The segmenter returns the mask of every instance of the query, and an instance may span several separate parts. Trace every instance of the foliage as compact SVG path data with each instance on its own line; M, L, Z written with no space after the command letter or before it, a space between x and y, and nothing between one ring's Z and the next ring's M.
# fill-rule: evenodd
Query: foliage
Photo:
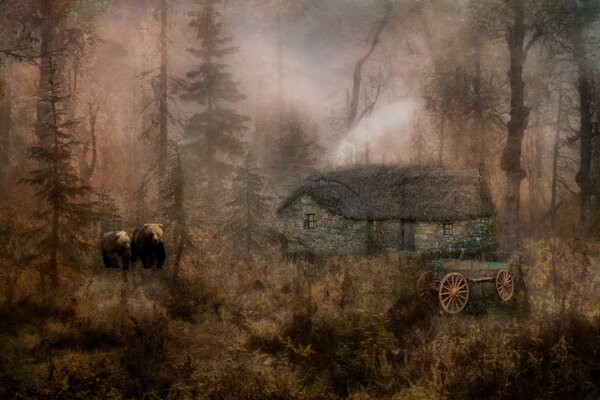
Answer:
M192 243L188 226L189 213L186 203L187 176L184 170L179 144L173 141L171 144L172 151L168 158L168 167L166 175L161 183L162 203L163 205L162 214L166 221L171 221L172 231L170 237L170 242L175 250L175 255L173 264L174 268L174 276L177 277L184 253L185 249L190 247Z
M256 166L256 158L249 150L245 157L244 164L238 168L233 178L230 192L229 201L225 204L228 208L228 217L224 229L232 243L235 253L242 258L248 259L260 253L265 247L268 233L267 206L268 199L264 194L264 182Z
M406 264L402 270L385 258L338 258L312 265L271 258L267 260L256 259L252 270L226 260L198 269L186 262L177 286L168 276L128 275L97 276L89 284L87 276L72 277L76 284L50 304L40 294L28 291L27 284L33 271L23 271L24 277L16 282L14 303L0 303L0 398L276 398L306 399L331 398L597 398L600 370L597 342L600 338L600 320L573 309L563 314L550 312L535 301L533 317L525 318L473 290L471 303L486 303L482 310L471 308L453 317L438 314L437 307L422 306L416 299L413 284L422 266ZM352 279L352 290L343 290L343 282ZM591 289L579 286L580 295ZM341 298L352 298L340 306Z
M97 209L96 220L99 221L100 227L102 233L119 230L122 225L122 219L119 208L112 197L107 193L98 193Z
M305 172L314 168L317 157L317 146L315 142L311 137L303 120L297 111L290 111L283 115L283 120L280 135L276 142L276 156L274 160L275 166L283 173L292 173Z
M81 181L74 167L74 148L77 144L68 129L75 122L66 118L61 84L56 75L56 68L53 64L50 68L48 88L42 95L40 101L46 105L50 111L50 118L46 121L42 121L38 133L38 143L28 148L28 153L38 165L23 182L35 188L35 196L40 203L41 209L33 214L39 222L38 227L30 232L33 244L41 263L46 264L54 287L57 287L57 264L77 265L80 256L88 250L90 245L85 239L93 209L93 203L89 200L93 190Z
M180 96L183 101L199 104L203 111L194 113L189 119L184 128L184 136L186 140L186 151L196 169L200 172L199 179L204 180L202 187L208 211L207 215L211 217L217 212L217 199L223 200L224 181L231 171L231 165L219 155L238 156L241 150L240 134L245 130L249 118L235 110L232 106L245 98L224 62L224 58L235 52L237 48L227 45L232 39L224 35L219 8L220 0L198 1L199 10L192 14L192 19L189 25L194 29L200 47L187 49L191 54L199 60L199 64L187 73L186 92Z

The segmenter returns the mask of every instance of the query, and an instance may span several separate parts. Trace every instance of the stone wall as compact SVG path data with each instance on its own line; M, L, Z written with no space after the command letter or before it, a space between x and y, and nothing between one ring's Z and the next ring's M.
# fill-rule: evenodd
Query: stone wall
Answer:
M281 232L286 238L286 252L292 253L333 254L340 255L361 254L367 252L367 234L368 222L349 219L331 212L315 202L308 196L301 196L281 212L279 226ZM304 224L305 215L311 213L316 215L317 227L313 229L305 229Z
M475 255L479 253L492 250L496 244L494 220L491 218L479 218L460 221L447 221L453 223L453 235L444 235L443 230L443 223L429 222L419 222L415 223L415 250L421 253L428 254L433 256L454 257L459 256L461 252L465 255Z
M397 220L382 220L380 223L380 232L372 232L370 225L368 226L370 239L370 250L375 251L386 251L391 253L398 252L400 248L402 236L402 223Z
M310 196L301 196L280 213L279 229L286 239L286 252L291 253L309 253L317 255L332 254L340 255L359 254L383 251L394 254L400 250L402 235L402 222L398 220L384 220L380 222L380 232L372 232L370 222L349 219L331 212L315 202ZM493 249L495 245L495 226L492 218L480 218L461 221L447 221L453 223L453 235L444 235L442 222L415 222L415 252L440 257L456 257L462 252L466 255L472 255ZM317 228L309 229L304 227L305 214L316 214Z

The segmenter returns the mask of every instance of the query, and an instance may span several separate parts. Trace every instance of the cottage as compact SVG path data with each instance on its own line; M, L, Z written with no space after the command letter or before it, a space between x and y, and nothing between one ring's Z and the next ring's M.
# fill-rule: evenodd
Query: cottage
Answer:
M278 209L280 230L285 238L286 252L294 254L335 255L363 254L380 251L390 252L407 251L437 256L475 255L492 249L495 244L494 211L489 192L477 169L464 168L373 165L345 169L310 177L287 198Z

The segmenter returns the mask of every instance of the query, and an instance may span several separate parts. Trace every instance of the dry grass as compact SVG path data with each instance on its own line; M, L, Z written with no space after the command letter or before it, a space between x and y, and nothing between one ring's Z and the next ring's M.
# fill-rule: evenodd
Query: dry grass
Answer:
M518 298L508 305L500 305L489 291L475 291L471 302L463 314L453 317L441 315L435 305L428 307L416 302L413 285L422 266L401 268L385 258L337 258L315 264L272 258L249 265L221 257L206 257L189 260L179 282L173 282L166 272L134 270L124 275L121 271L101 271L90 281L90 274L74 274L66 288L49 301L36 291L37 274L27 269L21 272L11 305L2 299L0 334L0 398L78 398L257 399L270 398L291 399L378 398L411 399L452 398L593 398L600 395L600 326L597 297L592 296L594 284L578 285L563 272L567 269L587 271L587 282L597 282L596 258L592 248L588 256L589 264L570 256L581 252L576 244L554 244L554 248L537 243L535 263L525 269L534 307L531 317L521 316ZM554 292L567 293L564 302L554 302ZM549 280L549 270L563 270L562 276Z

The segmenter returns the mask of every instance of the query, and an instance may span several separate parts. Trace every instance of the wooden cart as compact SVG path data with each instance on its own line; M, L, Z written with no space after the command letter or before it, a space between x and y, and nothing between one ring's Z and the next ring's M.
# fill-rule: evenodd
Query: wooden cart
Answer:
M488 282L493 282L497 294L501 301L505 302L511 299L514 289L513 277L506 262L483 262L471 260L442 259L433 261L431 270L427 271L420 275L416 285L417 294L422 302L431 302L436 296L443 311L450 314L460 313L465 307L469 299L470 287L473 283Z

